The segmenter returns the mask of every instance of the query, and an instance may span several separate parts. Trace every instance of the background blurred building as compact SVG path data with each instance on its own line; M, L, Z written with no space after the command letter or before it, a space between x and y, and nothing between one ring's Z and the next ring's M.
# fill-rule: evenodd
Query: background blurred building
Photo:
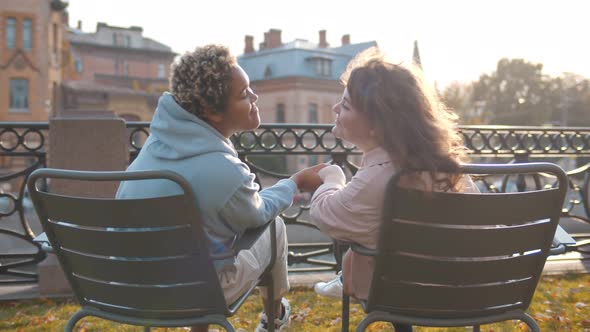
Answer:
M331 48L327 41L327 32L323 30L319 31L319 39L317 43L301 39L297 39L291 42L283 43L281 39L281 30L271 29L264 34L264 40L259 45L259 50L254 50L254 38L246 35L244 54L238 57L239 64L248 73L253 89L260 97L258 104L261 111L262 122L279 123L283 122L302 123L333 123L331 108L342 97L343 87L339 80L349 61L358 53L372 46L378 45L375 41L351 44L349 35L342 36L340 45Z
M167 46L142 35L142 28L133 26L128 28L110 26L105 23L98 23L94 33L82 33L82 25L79 21L77 27L68 29L68 38L70 45L71 60L64 74L64 108L81 110L94 109L107 109L128 120L151 120L159 95L168 89L169 68L176 54Z
M150 120L160 94L168 88L169 67L176 54L168 46L143 36L141 27L126 28L110 26L105 23L98 23L95 32L84 33L80 21L75 29L68 25L67 1L51 0L1 0L0 5L0 121L47 121L49 116L58 114L62 109L89 110L111 110L121 117L131 120Z
M62 68L67 62L68 57L64 50L65 41L63 37L63 32L67 23L67 3L57 0L1 0L0 5L0 121L46 121L49 115L58 106L60 86L62 82Z

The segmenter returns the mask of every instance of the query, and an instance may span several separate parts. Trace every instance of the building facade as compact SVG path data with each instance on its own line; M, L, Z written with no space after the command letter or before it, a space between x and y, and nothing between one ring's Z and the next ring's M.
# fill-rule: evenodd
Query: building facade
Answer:
M46 121L64 109L81 110L109 110L128 120L150 121L160 93L168 89L169 68L176 54L167 46L144 36L142 28L133 26L128 28L110 26L105 23L98 23L95 32L84 33L80 21L77 27L70 27L68 23L67 1L53 0L1 0L0 5L0 121Z
M68 57L64 50L65 41L63 37L67 20L66 3L58 0L3 0L0 4L0 121L46 121L48 117L55 109L59 102L60 85L63 79L63 66L67 63Z
M260 43L257 52L254 48L254 40L252 36L246 36L244 54L238 57L239 64L248 74L253 88L260 98L257 104L261 111L262 122L269 123L289 122L294 123L332 123L334 118L330 111L332 107L341 97L344 88L340 82L340 77L349 62L355 55L368 48L377 45L375 41L351 44L349 35L343 35L339 46L332 47L328 44L325 30L319 31L319 41L315 43L300 39L284 44L281 39L281 30L272 29L265 33L264 41Z
M133 26L128 28L110 26L105 23L98 23L94 33L83 33L80 21L77 27L68 29L68 36L71 58L70 64L64 75L64 109L90 110L101 109L114 111L118 115L128 120L150 121L160 93L168 89L168 82L170 66L176 54L169 47L144 36L142 28Z

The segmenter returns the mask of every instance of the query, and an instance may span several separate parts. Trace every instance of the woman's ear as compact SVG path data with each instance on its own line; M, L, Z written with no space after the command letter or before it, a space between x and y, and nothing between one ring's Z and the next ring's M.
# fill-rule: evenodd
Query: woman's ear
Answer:
M203 118L208 122L215 123L219 123L223 121L223 114L219 112L215 112L209 107L204 107L203 112Z

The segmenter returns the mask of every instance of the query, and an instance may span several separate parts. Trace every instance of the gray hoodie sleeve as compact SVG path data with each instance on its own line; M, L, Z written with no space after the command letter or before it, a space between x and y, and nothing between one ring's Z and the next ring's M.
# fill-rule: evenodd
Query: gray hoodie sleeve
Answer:
M268 221L277 217L283 211L291 205L294 195L297 189L296 185L291 179L282 179L273 186L258 192L259 186L254 181L255 175L250 173L242 184L229 199L220 211L220 215L226 225L232 228L233 231L240 234L249 228L254 228L262 225Z

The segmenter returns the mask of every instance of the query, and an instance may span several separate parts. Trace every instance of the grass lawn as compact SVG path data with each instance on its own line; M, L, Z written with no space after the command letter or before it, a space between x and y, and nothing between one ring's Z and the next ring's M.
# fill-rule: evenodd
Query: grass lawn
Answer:
M583 275L547 276L541 280L529 311L540 325L542 331L590 331L590 274ZM62 331L67 319L80 307L72 300L62 299L58 300L40 299L41 300L0 302L0 331ZM292 321L290 331L339 331L341 324L340 314L341 306L338 300L319 297L310 288L294 288L288 296L292 307ZM249 299L231 320L236 329L242 331L254 331L262 305L259 295L253 295ZM95 318L85 318L77 324L79 331L143 331L140 327L117 324ZM482 331L527 331L525 325L518 322L508 322L497 324L482 326ZM365 315L360 305L351 305L351 332L359 322ZM388 323L376 323L370 326L369 331L394 331ZM414 328L414 331L469 331L462 327L450 329ZM154 329L151 331L185 331L189 329ZM210 330L217 330L216 326L211 326Z

